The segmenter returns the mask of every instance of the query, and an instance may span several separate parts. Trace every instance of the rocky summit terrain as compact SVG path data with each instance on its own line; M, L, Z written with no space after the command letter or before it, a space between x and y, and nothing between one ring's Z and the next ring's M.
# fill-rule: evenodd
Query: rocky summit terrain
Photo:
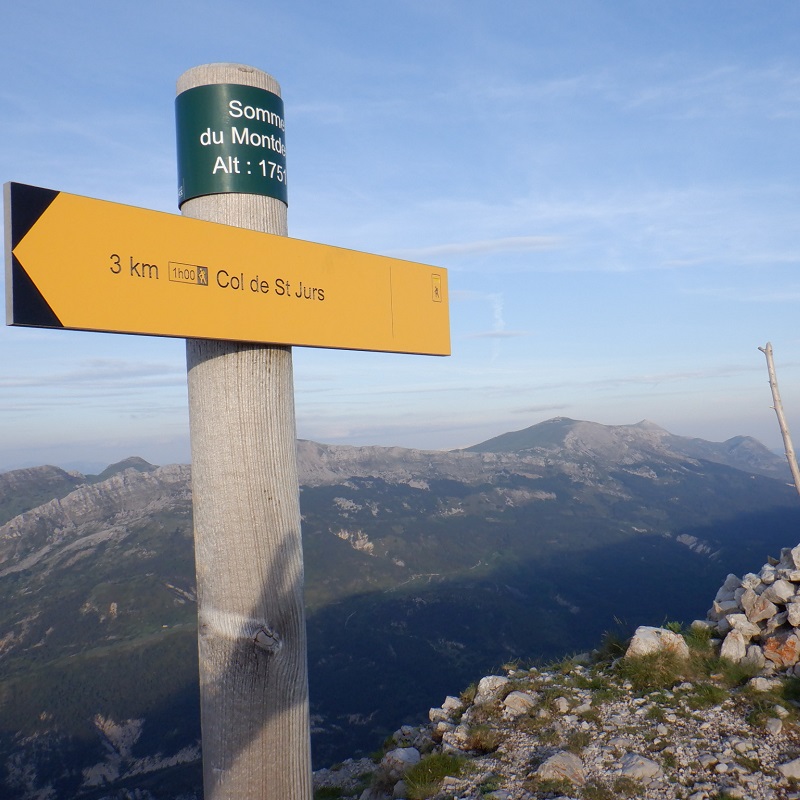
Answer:
M739 797L748 800L792 800L800 797L800 623L794 608L800 601L800 545L741 578L730 574L720 589L706 620L696 620L686 629L675 623L665 628L641 626L628 643L608 637L601 648L542 668L509 665L503 674L487 676L429 711L429 721L417 726L404 725L391 736L375 759L349 760L315 774L316 797L362 800L481 800L536 800L547 798L598 800L627 797L648 800L720 800Z

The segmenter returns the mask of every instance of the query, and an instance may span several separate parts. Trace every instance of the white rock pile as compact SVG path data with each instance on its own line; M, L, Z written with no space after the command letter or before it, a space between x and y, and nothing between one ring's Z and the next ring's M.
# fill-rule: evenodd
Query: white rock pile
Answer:
M736 663L748 662L763 673L769 675L779 672L796 671L800 673L800 546L781 550L780 559L770 558L758 573L749 573L740 578L730 573L717 593L712 607L708 612L707 622L722 639L720 655Z

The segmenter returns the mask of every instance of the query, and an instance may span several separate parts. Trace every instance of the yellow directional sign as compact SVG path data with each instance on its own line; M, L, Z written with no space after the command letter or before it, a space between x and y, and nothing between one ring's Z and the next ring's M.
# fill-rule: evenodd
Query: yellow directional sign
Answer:
M7 322L16 325L378 351L442 355L450 354L447 271L439 268L28 186L11 182L5 185Z

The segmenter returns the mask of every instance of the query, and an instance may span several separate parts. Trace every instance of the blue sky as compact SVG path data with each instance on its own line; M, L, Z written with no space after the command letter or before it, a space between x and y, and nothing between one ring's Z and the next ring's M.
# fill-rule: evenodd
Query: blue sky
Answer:
M453 449L560 415L618 425L649 419L677 434L717 440L752 434L774 449L781 446L759 345L772 340L788 417L800 436L800 219L800 4L787 0L759 3L718 0L573 1L399 0L393 2L136 2L6 3L0 28L0 178L177 213L173 99L178 75L197 64L228 60L262 68L280 81L285 102L290 236L443 266L449 269L453 355L448 358L294 349L298 435L324 442ZM86 466L137 454L154 462L189 461L184 348L182 340L3 327L0 331L0 468L43 463Z

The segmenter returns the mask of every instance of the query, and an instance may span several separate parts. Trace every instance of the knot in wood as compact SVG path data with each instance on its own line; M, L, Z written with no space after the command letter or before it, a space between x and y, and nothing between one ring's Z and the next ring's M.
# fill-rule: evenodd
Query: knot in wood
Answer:
M256 633L254 637L254 643L256 647L270 653L277 653L282 647L282 640L276 632L262 626Z

